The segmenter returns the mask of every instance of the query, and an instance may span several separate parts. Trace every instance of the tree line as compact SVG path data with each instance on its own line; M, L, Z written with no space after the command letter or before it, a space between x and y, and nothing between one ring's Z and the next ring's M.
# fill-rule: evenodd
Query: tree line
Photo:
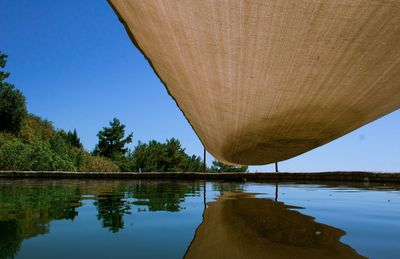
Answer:
M54 171L111 172L123 171L128 172L200 172L204 170L203 160L199 156L187 154L178 139L174 138L168 139L163 143L152 139L147 143L139 142L132 150L127 147L133 140L133 133L126 134L124 125L116 118L110 121L109 125L100 130L97 135L98 142L94 150L90 152L84 149L76 130L68 131L55 128L51 122L27 112L25 95L6 80L11 74L3 70L7 62L7 55L0 53L0 170ZM238 167L225 165L215 160L212 165L205 170L212 172L247 172L247 166Z

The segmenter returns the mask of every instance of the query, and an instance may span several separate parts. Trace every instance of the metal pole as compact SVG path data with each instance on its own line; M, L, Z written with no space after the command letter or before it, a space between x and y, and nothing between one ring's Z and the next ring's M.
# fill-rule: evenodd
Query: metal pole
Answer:
M204 146L203 160L203 164L204 162L203 166L204 168L203 167L203 172L206 173L206 150Z
M278 162L275 162L275 171L278 172L279 172L278 167Z
M204 180L203 187L203 202L204 206L203 215L203 217L207 206L206 199L206 180Z

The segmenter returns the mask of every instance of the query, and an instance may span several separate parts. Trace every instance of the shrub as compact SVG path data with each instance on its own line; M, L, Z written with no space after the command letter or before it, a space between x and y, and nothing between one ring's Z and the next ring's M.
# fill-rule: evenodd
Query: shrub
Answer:
M69 156L69 154L59 154L54 151L49 143L43 142L36 142L28 147L29 153L29 158L32 162L31 165L30 170L37 171L47 170L54 171L76 171L75 162L73 157Z
M0 132L0 147L4 144L9 141L16 140L16 137L14 135L4 132Z
M51 122L47 120L41 119L40 117L30 114L26 116L22 123L22 125L19 134L19 138L23 140L26 143L33 143L37 141L46 141L50 139L55 133L55 130Z
M0 148L0 169L5 170L29 170L30 165L31 161L27 160L26 148L24 144L18 140L8 141L3 143Z
M120 171L118 166L110 159L103 157L97 156L93 156L85 152L82 152L80 156L80 160L79 171L82 172L118 172Z
M57 154L51 148L50 143L40 142L36 142L32 144L25 144L18 140L14 140L10 141L7 141L0 146L0 169L5 170L16 170L39 171L76 171L75 162L70 156Z

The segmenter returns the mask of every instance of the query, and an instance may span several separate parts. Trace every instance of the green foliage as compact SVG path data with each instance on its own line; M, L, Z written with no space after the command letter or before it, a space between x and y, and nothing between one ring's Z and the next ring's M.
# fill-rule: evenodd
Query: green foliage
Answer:
M68 131L67 133L63 130L57 130L49 140L52 147L57 153L66 153L70 152L74 148L78 149L82 149L82 145L78 136L75 129L74 132Z
M66 139L67 143L73 147L79 148L83 148L83 146L81 142L79 137L78 136L76 129L75 128L73 132L69 131L67 133Z
M226 165L219 161L215 160L214 160L210 169L211 172L247 172L248 170L248 166L232 166Z
M1 68L5 68L7 61L7 57L9 57L5 54L1 52L0 53L0 66ZM1 71L0 69L0 84L4 83L4 80L8 78L10 74L9 72Z
M155 140L151 140L148 144L140 142L138 144L130 155L133 162L133 171L137 171L139 170L147 172L185 172L192 171L190 172L202 171L203 165L201 158L196 156L190 156L185 153L185 149L181 147L180 141L174 138L169 139L165 143L161 143Z
M3 143L0 147L0 168L3 170L16 170L39 171L77 171L72 157L67 154L59 154L55 152L52 149L50 144L45 142L36 142L32 144L25 144L19 140L11 140Z
M86 152L82 152L81 155L81 159L79 167L79 171L84 172L119 172L120 170L118 166L110 159L103 157L97 156L93 156Z
M42 119L33 115L28 115L25 119L18 137L5 132L0 133L0 170L15 170L38 171L69 171L114 172L120 171L118 166L109 159L102 157L94 156L83 150L78 136L76 130L67 132L60 130L55 130L51 122Z
M30 114L28 114L23 121L19 134L19 138L26 143L33 143L39 141L48 141L56 132L51 122L43 119L37 116Z
M16 140L17 138L13 135L9 133L4 132L0 132L0 147L4 144L9 141Z
M97 155L109 158L116 160L126 154L128 150L124 145L131 143L133 137L132 133L125 138L124 139L125 133L125 125L121 124L117 118L115 118L109 123L111 127L105 127L97 134L99 141L94 151L94 154Z
M27 161L28 158L27 149L23 143L18 140L12 140L14 141L5 142L1 145L0 150L0 168L4 170L29 170L29 165L32 161Z
M71 152L71 145L67 142L66 135L65 131L61 130L54 133L53 135L48 141L53 151L58 154L67 154Z
M118 155L114 155L112 159L112 162L118 167L120 171L125 172L130 172L134 171L135 166L134 165L133 159L129 156L130 152L129 150L127 156Z
M17 134L21 128L22 122L27 113L26 107L25 98L22 93L18 90L11 84L3 81L8 78L10 74L6 72L0 70L0 131L5 131L10 133ZM0 53L0 68L5 68L7 60L7 55Z

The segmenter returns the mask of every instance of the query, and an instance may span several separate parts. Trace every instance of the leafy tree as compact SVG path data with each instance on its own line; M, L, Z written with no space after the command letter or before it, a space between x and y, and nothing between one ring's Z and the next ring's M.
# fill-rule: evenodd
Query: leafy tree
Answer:
M69 143L67 141L67 134L65 131L61 130L60 131L56 131L53 135L49 140L49 144L50 144L52 150L58 154L66 154L70 152L71 151L71 147Z
M18 90L11 84L3 80L7 79L11 73L5 72L0 70L0 131L6 131L14 134L18 133L21 127L22 122L27 113L26 107L25 98L22 93ZM0 68L5 68L7 60L7 55L0 52Z
M69 131L68 132L66 137L67 143L69 143L72 147L81 148L84 146L82 144L79 137L78 136L76 129L75 128L73 132Z
M126 154L128 150L125 145L132 142L133 134L129 134L126 138L124 138L125 134L125 125L121 124L117 118L115 118L109 123L111 127L105 127L97 134L99 141L94 150L94 154L106 157L117 160L122 157Z
M56 132L53 125L50 121L43 119L38 116L32 114L28 114L24 119L18 137L26 143L33 143L37 141L49 141L53 136Z
M76 148L80 149L84 147L82 145L75 129L72 133L71 131L66 132L63 130L57 130L53 135L51 139L50 138L50 143L53 145L51 146L57 149L56 145L57 147L58 145L58 150L60 150L60 148L66 152L72 148Z
M132 171L138 171L140 170L150 172L158 171L162 171L161 166L162 168L163 161L165 156L163 147L161 143L155 140L151 140L148 144L140 142L140 140L138 144L130 155L130 157L133 161L134 167Z
M185 160L183 164L181 165L182 167L182 172L203 172L204 168L204 164L202 159L201 158L201 157L194 155L193 154L190 158L189 155Z
M210 169L211 172L247 172L248 170L248 166L232 166L226 165L219 161L215 160L214 160Z
M165 153L165 157L164 170L167 172L171 171L172 172L182 171L183 164L186 160L188 157L185 152L185 149L181 147L180 141L174 138L170 138L172 139L167 139L165 145L164 143Z
M185 149L181 147L180 141L174 138L172 138L163 143L161 143L155 140L151 140L148 144L140 142L130 154L129 158L133 160L133 166L132 171L136 171L140 170L148 172L186 172L190 171L194 172L203 170L203 164L201 158L197 156L190 156L186 154Z
M6 142L0 146L0 169L5 170L22 170L45 171L76 171L75 158L68 153L62 153L60 154L54 151L49 143L40 141L32 144L25 144L18 139Z

